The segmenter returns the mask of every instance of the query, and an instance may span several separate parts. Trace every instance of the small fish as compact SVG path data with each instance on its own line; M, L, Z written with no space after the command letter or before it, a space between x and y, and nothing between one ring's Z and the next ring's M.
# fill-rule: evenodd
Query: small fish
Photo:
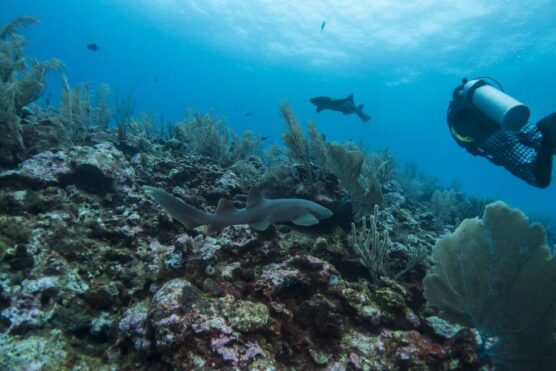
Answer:
M248 117L252 117L252 114L254 114L250 111L249 111L245 113L245 116Z
M263 136L259 138L261 139L259 140L264 141L268 139L268 137L267 136Z
M321 32L321 36L326 25L326 21L323 21L320 28Z
M50 102L52 97L52 93L49 93L45 101L45 105L48 106L50 106Z
M95 52L99 50L100 48L100 46L98 44L94 43L90 43L86 45L87 49L88 49Z

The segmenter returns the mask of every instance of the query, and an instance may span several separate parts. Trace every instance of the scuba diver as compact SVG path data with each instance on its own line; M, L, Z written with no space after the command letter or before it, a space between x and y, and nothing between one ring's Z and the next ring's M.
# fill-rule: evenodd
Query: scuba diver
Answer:
M556 112L545 117L535 125L528 123L530 112L528 107L503 92L502 87L494 79L484 77L471 80L463 79L461 84L453 92L447 114L447 121L451 134L458 144L472 154L484 157L498 166L502 166L519 178L536 187L545 188L549 186L551 182L553 157L556 153ZM501 90L487 83L485 79L494 80Z

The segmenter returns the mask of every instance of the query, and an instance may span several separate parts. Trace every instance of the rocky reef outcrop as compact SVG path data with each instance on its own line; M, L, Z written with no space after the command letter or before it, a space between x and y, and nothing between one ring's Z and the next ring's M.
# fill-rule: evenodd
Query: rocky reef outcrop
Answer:
M384 185L385 205L379 214L381 228L389 231L391 242L380 279L374 283L351 249L349 223L318 225L309 229L281 223L262 233L241 225L231 226L218 235L209 235L203 226L191 231L171 220L143 193L142 184L162 186L196 207L211 210L219 197L228 197L241 206L248 190L233 169L226 169L207 158L158 146L157 153L143 152L126 156L116 145L106 142L89 146L74 146L65 150L41 152L23 161L17 168L0 172L0 365L8 368L51 367L63 369L73 365L81 367L204 369L473 369L482 366L473 332L436 321L426 307L421 286L426 260L420 261L402 276L396 276L411 258L411 250L418 245L430 250L440 232L425 207L407 198L394 180ZM331 205L342 205L336 186L318 197Z

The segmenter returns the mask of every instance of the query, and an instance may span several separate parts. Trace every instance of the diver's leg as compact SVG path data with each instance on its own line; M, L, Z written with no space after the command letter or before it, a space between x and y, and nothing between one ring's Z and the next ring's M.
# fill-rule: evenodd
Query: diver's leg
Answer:
M544 188L548 186L550 182L552 161L551 156L546 156L546 148L542 151L539 149L541 141L541 135L537 128L529 125L526 129L521 132L506 130L498 130L489 137L482 146L485 153L489 155L487 158L496 164L502 166L519 178L534 186Z
M537 123L537 127L543 136L543 140L548 141L544 144L551 148L553 154L556 154L556 113L552 113L541 120Z
M533 164L533 172L535 176L538 187L545 188L549 186L551 182L553 161L554 147L553 143L550 142L548 136L544 135L543 136L540 147L539 147L537 156Z
M540 132L542 137L538 146L538 154L533 166L533 170L540 184L545 187L549 185L551 181L553 162L553 155L556 154L556 113L552 113L538 122L535 129Z

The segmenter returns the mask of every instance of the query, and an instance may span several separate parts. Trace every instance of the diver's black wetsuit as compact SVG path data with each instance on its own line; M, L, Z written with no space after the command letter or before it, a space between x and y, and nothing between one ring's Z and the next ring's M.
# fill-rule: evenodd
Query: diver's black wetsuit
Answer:
M527 124L520 131L507 130L468 103L462 94L463 84L454 90L447 114L447 121L451 133L458 144L472 154L485 157L495 164L503 167L519 178L536 187L545 188L550 185L551 179L553 156L556 150L556 113L549 115L535 125Z

